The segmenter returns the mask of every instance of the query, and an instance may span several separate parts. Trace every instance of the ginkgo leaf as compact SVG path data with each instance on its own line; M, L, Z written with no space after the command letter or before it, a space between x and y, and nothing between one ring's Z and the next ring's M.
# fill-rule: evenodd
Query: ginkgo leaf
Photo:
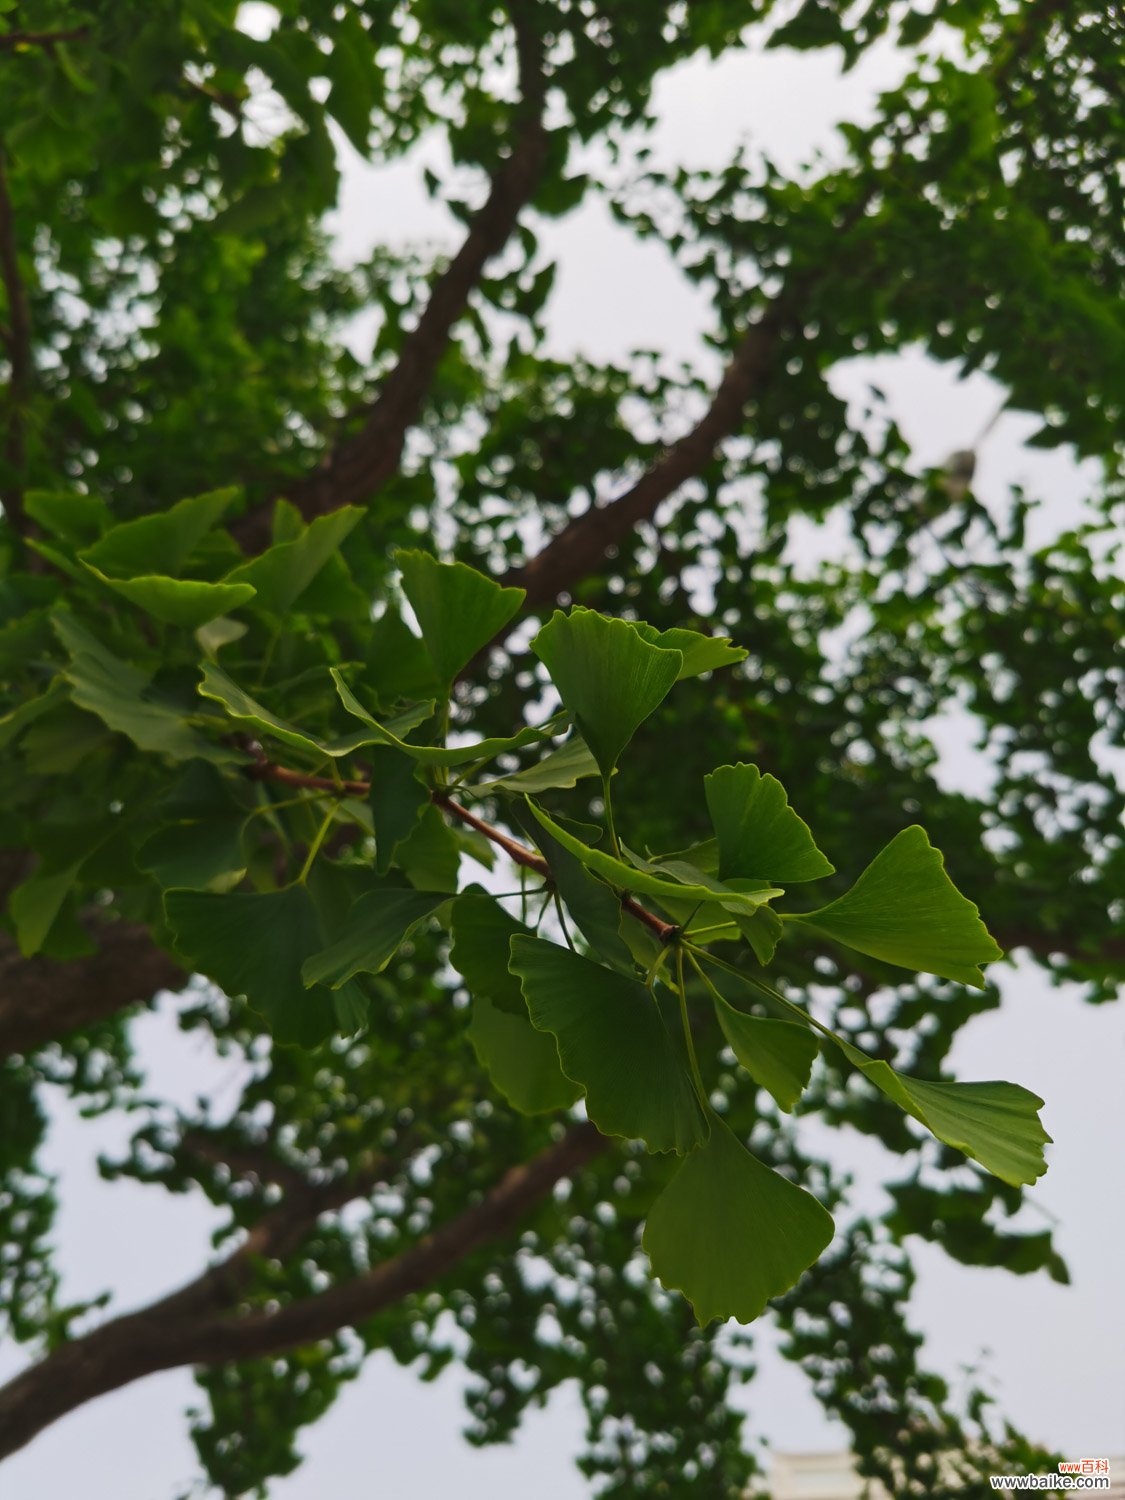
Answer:
M323 947L323 933L314 905L304 885L273 892L232 892L220 894L207 891L171 890L165 895L165 911L180 954L193 969L213 980L231 997L245 996L250 1006L266 1018L276 1039L309 1047L325 1039L335 1028L335 1013L331 993L323 988L308 989L302 980L301 969L306 957Z
M148 575L127 579L112 578L87 563L88 569L104 584L156 619L175 626L194 629L249 602L254 597L255 589L247 583L214 583L196 580L181 580L159 575Z
M404 733L431 715L433 704L417 705L385 727L375 726L332 741L322 740L307 733L273 713L235 683L212 661L203 665L198 691L201 696L221 704L232 718L252 727L264 735L318 756L343 757L362 747L391 742L398 744L394 730Z
M382 971L411 932L449 898L447 893L395 887L380 887L364 894L353 904L331 946L309 956L301 969L306 985L325 984L336 990L360 973L376 974Z
M751 891L739 891L708 879L706 884L693 884L655 873L653 869L641 868L581 842L529 801L528 807L538 823L552 838L588 868L615 887L678 903L689 901L717 903L728 911L752 910L782 894L781 890L767 886Z
M549 867L551 880L569 915L594 953L604 961L633 974L633 956L620 931L622 912L620 897L603 882L590 873L574 854L557 842L543 824L532 820L524 811L524 816L517 815L516 821L538 845Z
M239 493L236 488L226 488L182 500L168 509L118 524L79 555L82 561L109 577L126 578L151 575L177 576L201 540L216 524Z
M317 518L295 538L277 543L227 574L223 582L229 585L238 584L252 586L256 593L255 606L278 616L286 614L360 521L364 512L358 507L345 506Z
M162 887L222 891L229 890L246 875L247 861L242 846L242 821L229 815L170 823L159 828L139 846L135 855L138 867L151 873Z
M763 776L757 766L741 763L720 767L704 778L705 796L719 847L719 877L724 880L733 877L765 879L788 883L815 880L834 873L834 867L817 847L809 827L789 805L783 785L771 775Z
M629 622L645 641L660 648L679 650L683 659L677 680L684 680L706 672L737 664L748 657L747 650L733 645L729 637L712 636L685 628L673 628L661 631L644 622Z
M1021 1086L1002 1081L974 1082L934 1082L915 1079L897 1072L883 1060L869 1058L858 1049L836 1038L838 1044L850 1061L884 1093L941 1140L980 1162L989 1172L1014 1185L1031 1184L1047 1170L1043 1147L1051 1141L1037 1114L1045 1101Z
M555 1039L552 1034L536 1029L532 1024L524 1007L522 1015L502 1009L484 994L474 993L468 1035L480 1062L499 1091L520 1113L531 1114L569 1107L581 1096L581 1088L563 1073Z
M915 824L899 833L873 860L848 892L824 908L790 918L860 952L900 967L929 973L978 987L985 986L979 966L1004 956L988 932L974 903L961 894L946 873L941 853L932 847L924 830Z
M807 1085L818 1047L816 1036L810 1029L796 1022L749 1015L735 1008L720 993L709 986L720 1026L739 1062L755 1081L772 1095L783 1110L791 1110Z
M789 1289L830 1243L835 1228L831 1216L814 1197L762 1163L745 1149L719 1117L711 1116L709 1139L687 1157L650 1211L642 1240L654 1273L667 1288L680 1290L692 1304L701 1326L716 1318L731 1318L747 1324L763 1311L768 1301Z
M546 790L571 788L582 778L599 774L599 768L589 748L579 735L573 735L562 745L552 751L536 764L515 772L490 779L480 784L481 791L503 790L523 794L536 794Z
M97 716L107 727L130 738L140 749L183 760L199 757L216 761L237 760L235 752L208 741L189 724L187 715L151 692L150 679L138 669L110 652L69 613L60 613L52 618L52 626L71 658L63 674L71 685L73 703Z
M656 709L677 679L684 659L678 650L664 650L646 642L628 622L610 618L588 609L574 608L567 614L557 611L531 642L531 649L546 666L564 704L572 716L604 776L612 774L620 755L641 723Z
M643 1140L651 1151L687 1151L705 1138L707 1125L687 1067L679 1027L670 1027L654 995L643 984L556 945L533 937L517 936L511 940L511 968L519 976L533 1024L556 1038L563 1071L585 1090L587 1114L604 1133Z
M417 618L425 646L441 683L450 684L464 666L507 625L522 605L526 592L518 588L504 588L475 569L460 563L442 563L422 551L398 550L394 559L401 571L403 590Z
M396 847L412 833L425 809L430 803L430 791L417 779L415 762L394 747L378 746L368 749L370 790L369 799L376 842L376 874L385 875L391 867Z
M519 979L510 969L510 941L516 935L531 936L529 930L508 912L492 897L476 887L459 895L452 907L453 946L450 955L451 964L463 978L474 996L485 995L502 1011L527 1018L528 1011Z
M351 691L337 668L331 668L331 674L342 705L348 713L368 726L374 741L390 745L420 764L429 766L452 767L490 758L498 754L520 748L543 738L548 731L542 727L527 726L512 736L493 738L458 747L411 744L399 738L391 725L381 724L371 716Z

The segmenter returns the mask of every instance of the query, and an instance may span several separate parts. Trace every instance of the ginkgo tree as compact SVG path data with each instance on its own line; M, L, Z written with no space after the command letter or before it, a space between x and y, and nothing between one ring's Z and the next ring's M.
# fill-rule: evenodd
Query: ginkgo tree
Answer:
M578 1391L587 1421L581 1469L602 1496L744 1495L761 1467L739 1396L761 1318L884 1489L935 1500L1043 1458L975 1385L964 1397L932 1368L911 1321L912 1245L925 1239L964 1265L1067 1280L1055 1233L1024 1215L1045 1162L1040 1100L1014 1082L954 1077L949 1056L962 1027L1000 1001L1001 950L1104 1002L1124 977L1122 797L1109 748L1125 735L1120 564L1122 331L1121 18L1077 3L829 3L300 0L244 9L234 0L0 0L0 1321L19 1351L0 1395L0 1454L12 1454L82 1405L159 1370L193 1369L204 1398L189 1423L206 1482L227 1496L258 1491L299 1464L301 1438L374 1355L436 1375L460 1367L473 1442L502 1442L562 1385ZM789 67L821 48L851 67L879 43L902 72L820 155L787 172L764 143L714 139L708 164L680 160L652 135L662 77L682 63ZM122 1145L100 1158L108 1223L118 1181L193 1197L215 1238L195 1277L136 1308L122 1247L120 1308L76 1298L58 1241L59 1186L47 1166L52 1117L114 1113ZM898 357L921 349L948 373L990 375L1009 430L1081 458L1082 508L1047 517L1031 488L973 493L971 452L944 474L918 465L896 425ZM596 359L558 314L559 219L590 226L600 212L681 278L704 322L696 360L673 363L657 298L643 349ZM440 244L409 244L384 214L378 246L345 264L330 220L349 153L417 176L441 217ZM938 766L934 725L951 715L980 740L993 780L981 795L951 788ZM862 1211L847 1179L855 1130L880 1143L887 1174L882 1204ZM149 1068L148 1031L206 1079L192 1103ZM816 564L806 544L821 521L840 547Z

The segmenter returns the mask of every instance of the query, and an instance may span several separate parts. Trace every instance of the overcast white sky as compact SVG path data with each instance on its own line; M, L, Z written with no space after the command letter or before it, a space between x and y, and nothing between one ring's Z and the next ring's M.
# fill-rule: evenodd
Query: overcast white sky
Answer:
M957 1384L963 1367L982 1364L1004 1410L1030 1434L1079 1457L1125 1450L1121 1389L1121 1245L1125 1240L1125 1102L1120 1061L1125 1022L1119 1007L1090 1008L1028 966L1005 970L1003 1008L970 1024L959 1036L952 1060L960 1078L1009 1076L1046 1098L1051 1169L1031 1195L1035 1213L1059 1221L1058 1245L1071 1266L1073 1286L955 1265L931 1246L919 1247L915 1321L928 1337L927 1361ZM587 1492L571 1462L582 1440L583 1413L568 1389L528 1420L512 1446L477 1451L462 1441L461 1378L453 1369L429 1387L378 1355L324 1421L301 1438L306 1465L271 1487L271 1500L321 1500L332 1494L401 1500L524 1500L576 1500ZM660 155L694 164L724 161L747 135L788 168L815 150L835 151L832 123L870 111L876 91L898 79L900 60L878 50L844 79L830 55L745 55L693 61L670 73L658 89ZM95 1155L124 1143L120 1122L82 1122L62 1108L54 1120L47 1157L62 1186L61 1255L67 1297L89 1296L111 1287L118 1311L138 1305L199 1272L216 1216L208 1206L127 1183L108 1186L95 1177ZM197 1472L182 1412L198 1394L189 1374L176 1370L103 1399L51 1428L2 1470L2 1500L174 1500ZM614 358L637 344L696 359L707 308L653 243L637 248L600 207L589 207L549 230L544 241L561 262L549 320L556 350ZM918 355L880 362L858 361L838 375L838 390L857 396L876 377L922 466L972 442L1000 403L997 389L982 375L963 383ZM426 197L413 167L372 174L350 156L336 228L342 258L361 256L380 240L432 238L454 244L457 229ZM846 1435L825 1420L799 1372L775 1354L768 1318L757 1333L760 1374L747 1390L748 1434L786 1452L843 1447ZM1005 414L980 450L977 492L999 501L1015 481L1042 496L1056 525L1072 513L1082 492L1081 477L1067 457L1023 448L1033 423ZM136 1027L155 1090L187 1104L201 1090L235 1098L237 1071L174 1029L170 999ZM853 1169L863 1203L879 1206L884 1177L901 1174L872 1141L823 1131L823 1148ZM939 729L947 780L975 790L988 770L966 747L963 726L951 721ZM0 1377L15 1371L21 1360L0 1350Z

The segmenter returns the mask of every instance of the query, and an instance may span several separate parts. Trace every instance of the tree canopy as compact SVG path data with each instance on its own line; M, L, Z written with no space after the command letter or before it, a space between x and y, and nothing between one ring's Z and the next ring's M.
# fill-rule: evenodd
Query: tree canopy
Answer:
M296 1466L299 1436L377 1350L432 1376L455 1359L471 1373L470 1438L501 1442L562 1382L577 1382L589 1421L583 1469L599 1496L743 1495L757 1468L733 1395L750 1374L742 1325L768 1309L824 1408L847 1423L862 1468L899 1494L958 1495L984 1472L1035 1460L1033 1444L929 1370L909 1316L912 1235L962 1261L1066 1279L1050 1233L1009 1224L1045 1165L1041 1102L1018 1082L950 1078L946 1059L959 1028L998 1002L998 960L1022 952L1099 1004L1124 975L1122 796L1110 756L1124 729L1121 431L1125 391L1124 18L1068 0L800 0L510 0L277 0L253 26L236 0L0 0L0 717L4 915L0 941L0 1319L30 1359L0 1393L0 1454L11 1453L86 1401L161 1369L193 1365L207 1402L192 1431L206 1479L235 1497ZM96 1112L131 1111L132 1144L103 1174L205 1197L225 1215L212 1264L154 1304L117 1313L65 1300L53 1258L55 1188L42 1163L48 1084ZM866 122L841 124L838 151L789 172L740 144L720 170L668 164L648 150L658 78L698 52L829 48L849 67L886 39L900 48L901 76ZM1040 426L1034 443L1088 459L1089 490L1072 524L1037 537L1034 495L982 504L963 454L951 473L919 472L881 390L848 404L830 381L844 360L919 348L962 373L983 370ZM710 328L695 365L667 359L655 307L651 345L615 362L558 358L549 341L552 223L596 200L707 296ZM414 166L462 230L438 249L386 238L361 264L341 265L327 227L345 154ZM246 1065L240 1097L184 1109L153 1096L130 1048L131 1021L163 991L182 994L178 1024ZM875 1137L903 1160L886 1216L865 1215L800 1133L807 1114ZM947 790L927 724L950 709L967 716L995 767L987 797ZM811 522L837 528L839 556L814 566L803 553ZM438 136L449 166L421 166L415 147ZM374 344L357 355L356 319L373 316Z

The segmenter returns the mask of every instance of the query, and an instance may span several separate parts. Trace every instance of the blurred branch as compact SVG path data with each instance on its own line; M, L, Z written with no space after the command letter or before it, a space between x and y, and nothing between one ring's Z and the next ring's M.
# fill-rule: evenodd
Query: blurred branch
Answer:
M584 1123L572 1126L562 1138L528 1162L512 1167L480 1201L397 1255L361 1275L308 1298L240 1313L213 1309L231 1305L245 1286L256 1257L283 1259L289 1256L327 1208L343 1206L315 1193L306 1201L285 1202L265 1216L233 1255L178 1292L63 1345L0 1389L0 1458L19 1450L51 1423L93 1399L157 1371L185 1365L213 1365L282 1353L332 1336L344 1328L357 1325L439 1280L480 1247L507 1234L562 1181L592 1160L608 1144L592 1125ZM362 1191L351 1178L332 1185L350 1198Z
M112 923L88 923L88 929L99 946L94 954L63 962L41 956L23 957L11 937L0 932L0 1057L27 1051L74 1030L112 1016L127 1005L148 1000L162 989L179 990L188 977L174 959L155 945L147 925L120 921Z
M365 504L399 471L406 434L418 418L457 320L463 313L488 261L503 249L515 229L521 211L535 194L546 162L548 138L544 120L546 90L540 37L529 28L517 5L512 7L521 94L514 118L514 140L510 151L492 174L487 199L473 217L466 239L443 273L433 283L425 310L404 342L397 363L388 375L361 428L334 448L316 471L286 489L287 496L308 520L348 504ZM254 508L230 528L246 550L259 550L269 543L270 503Z
M0 52L16 51L25 48L41 48L50 51L58 44L83 39L89 35L90 28L86 26L77 26L72 28L46 32L9 32L0 34Z

